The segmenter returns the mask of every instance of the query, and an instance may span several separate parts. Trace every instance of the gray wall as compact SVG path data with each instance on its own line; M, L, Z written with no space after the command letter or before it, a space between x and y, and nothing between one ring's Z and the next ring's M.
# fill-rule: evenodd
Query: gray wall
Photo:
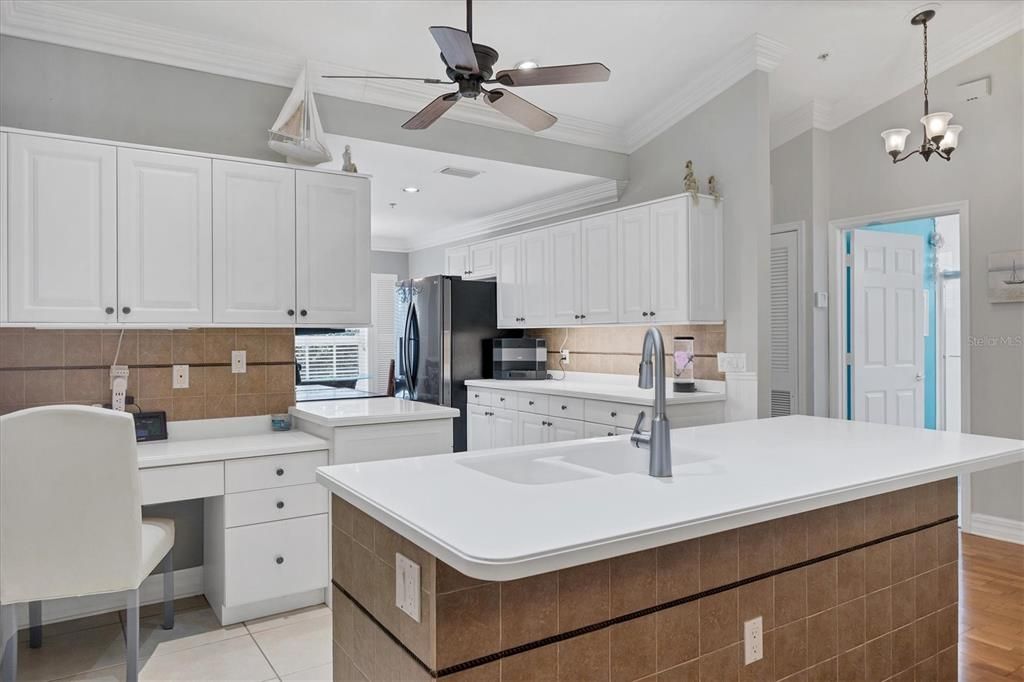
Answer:
M907 144L919 144L920 132L913 124L921 115L921 88L914 88L829 133L831 160L829 210L833 220L962 200L969 201L969 266L970 336L984 340L1024 335L1024 304L991 304L987 298L987 257L992 252L1024 249L1024 140L1021 133L1024 126L1024 33L1020 32L930 80L932 111L952 111L964 128L960 146L949 163L936 159L927 164L916 157L894 166L883 152L879 134L883 129L909 125L914 131ZM962 349L970 355L970 383L963 388L971 406L971 430L975 433L1024 439L1024 347L1019 343L996 342ZM1024 521L1024 465L974 474L973 507L975 512ZM991 75L992 97L972 103L958 102L954 93L955 85Z
M399 280L406 279L409 275L409 254L403 252L371 251L371 272L382 274L396 274Z

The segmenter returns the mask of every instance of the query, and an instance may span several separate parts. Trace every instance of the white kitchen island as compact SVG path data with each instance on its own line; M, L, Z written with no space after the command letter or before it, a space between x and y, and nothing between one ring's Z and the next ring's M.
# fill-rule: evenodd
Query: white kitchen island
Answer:
M645 475L647 452L630 448L626 436L320 469L317 478L334 494L334 579L336 607L335 678L426 679L473 671L483 679L514 679L509 669L555 679L640 678L656 673L733 680L741 673L774 680L831 664L831 679L888 678L910 670L939 679L955 679L957 615L957 475L1024 460L1022 441L797 416L777 419L703 426L673 431L673 478L657 479ZM396 607L395 593L381 594L379 585L392 585L402 556L418 566L418 620ZM760 617L764 657L745 665L742 648L743 622ZM348 621L383 632L379 654L355 647ZM402 642L396 654L384 640Z

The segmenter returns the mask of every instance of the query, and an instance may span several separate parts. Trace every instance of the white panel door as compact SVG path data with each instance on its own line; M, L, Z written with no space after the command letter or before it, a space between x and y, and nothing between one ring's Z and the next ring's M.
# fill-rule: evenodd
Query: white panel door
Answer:
M496 266L495 241L488 241L472 244L468 249L468 274L466 278L473 280L490 278L495 276L496 272Z
M724 265L722 207L720 202L703 199L697 204L690 206L689 227L688 271L689 275L689 320L695 322L719 322L724 320Z
M549 324L550 299L549 270L550 256L548 235L546 230L536 230L522 234L522 286L523 290L522 311L522 325L526 327L540 327Z
M547 231L550 242L550 270L548 275L550 308L550 323L554 325L568 325L581 323L583 313L581 303L581 229L579 221L551 227Z
M924 370L923 237L866 230L854 230L852 237L852 269L850 290L852 353L852 417L856 420L907 426L923 427L924 418Z
M469 274L469 248L466 246L447 248L445 254L445 274L460 277L467 277Z
M651 301L650 318L657 322L684 322L689 320L688 262L689 248L688 226L689 198L683 197L653 204L650 208L651 222Z
M490 413L490 408L480 405L468 404L467 409L467 451L490 449L492 440Z
M650 206L643 206L638 208L626 210L617 213L618 225L619 289L618 322L648 322L651 309L651 251Z
M797 231L771 234L769 270L770 278L770 309L769 360L771 375L770 382L770 417L785 416L797 413L798 368L797 354L798 346L798 250Z
M296 258L298 323L333 326L350 325L367 326L370 320L370 216L369 211L370 191L369 182L363 178L301 170L296 172Z
M544 415L537 415L529 413L518 413L518 445L535 445L547 442L548 438L548 431L547 422L548 418Z
M8 188L7 181L7 155L8 133L0 133L0 322L6 322L8 318L8 299L7 295L8 263L7 222L8 211L7 192Z
M7 263L9 320L15 322L103 323L116 321L117 291L117 264L116 147L96 144L11 134L8 138L8 217Z
M211 159L178 154L118 148L118 229L117 236L119 321L129 323L199 323L212 321L212 164Z
M518 413L512 410L495 408L491 410L491 447L496 448L511 447L517 444L517 429Z
M229 161L213 160L213 276L214 323L286 324L295 322L295 172L290 169Z
M551 417L549 420L549 441L556 442L581 439L585 438L585 422L577 420Z
M496 283L497 295L497 326L504 328L521 326L523 293L521 254L522 250L521 239L518 235L500 240L496 243L497 263Z
M613 213L586 219L581 222L581 304L584 324L614 323L618 321L618 280L619 260L617 255L618 239L617 215Z

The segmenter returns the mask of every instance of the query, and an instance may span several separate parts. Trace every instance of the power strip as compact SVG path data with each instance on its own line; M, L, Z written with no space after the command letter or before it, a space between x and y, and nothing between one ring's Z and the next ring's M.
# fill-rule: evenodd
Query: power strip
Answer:
M110 370L111 409L118 411L124 411L125 407L129 369L128 365L111 365Z

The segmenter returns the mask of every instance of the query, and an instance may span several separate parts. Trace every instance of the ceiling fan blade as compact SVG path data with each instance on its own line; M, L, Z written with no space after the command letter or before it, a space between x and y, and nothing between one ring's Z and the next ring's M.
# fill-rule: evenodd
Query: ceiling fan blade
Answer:
M439 96L418 112L401 126L408 130L418 130L428 128L461 98L458 92L454 92Z
M506 86L526 86L560 84L599 82L607 81L610 76L610 70L601 63L585 63L584 64L564 65L523 69L502 70L497 73L494 80Z
M430 84L450 84L450 81L442 81L441 79L431 78L406 77L357 75L322 75L321 78L332 79L375 79L398 80L415 81Z
M449 66L459 72L475 74L480 72L478 64L470 35L465 31L451 27L433 26L429 30L437 43L445 60Z
M552 126L557 120L555 116L534 105L522 98L502 88L498 88L485 93L485 100L490 106L535 132L544 130Z

